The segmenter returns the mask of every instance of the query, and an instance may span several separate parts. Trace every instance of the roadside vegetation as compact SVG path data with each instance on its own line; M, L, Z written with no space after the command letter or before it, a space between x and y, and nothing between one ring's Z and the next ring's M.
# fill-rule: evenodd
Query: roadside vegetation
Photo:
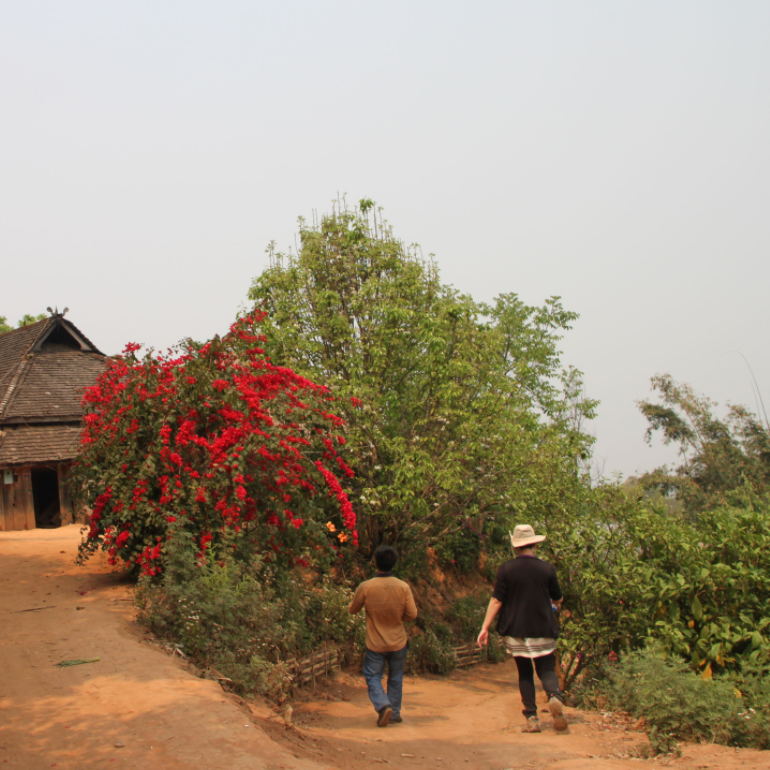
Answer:
M770 718L770 682L763 668L750 666L743 668L741 672L710 678L695 675L685 661L678 657L667 654L663 648L649 648L632 652L620 659L606 661L600 678L589 678L580 683L581 702L584 707L602 710L622 711L636 717L647 730L652 754L679 753L678 742L683 741L708 742L770 750L770 734L767 729Z
M396 573L414 583L421 613L412 630L410 666L443 674L456 665L455 645L474 641L498 564L511 557L508 531L525 520L548 535L540 554L556 565L565 596L559 661L563 686L582 705L625 710L645 719L655 750L670 750L678 739L702 739L768 748L767 682L770 671L770 549L770 434L761 420L744 407L731 407L725 420L714 415L715 404L665 375L652 378L658 400L639 404L651 428L681 447L681 465L657 470L626 486L591 479L590 421L598 404L585 396L580 373L560 363L559 340L577 317L555 297L531 307L509 292L486 305L442 283L436 265L399 241L368 199L353 210L342 204L313 224L300 220L298 251L286 254L271 251L271 264L250 287L255 309L237 320L228 334L203 344L188 341L172 356L138 355L131 344L87 395L82 454L76 469L81 504L92 509L81 558L100 548L140 577L138 600L142 620L193 659L222 673L242 693L286 697L290 660L328 643L343 647L352 662L362 649L362 621L347 614L351 586L371 574L371 555L379 543L395 544L402 556ZM677 725L676 709L696 698L707 709ZM645 693L671 693L651 700Z

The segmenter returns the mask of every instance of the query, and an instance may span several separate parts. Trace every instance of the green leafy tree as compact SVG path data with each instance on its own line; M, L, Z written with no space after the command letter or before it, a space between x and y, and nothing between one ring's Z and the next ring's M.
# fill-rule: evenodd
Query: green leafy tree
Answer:
M19 321L17 325L17 328L30 325L46 319L47 315L44 313L36 315L25 314Z
M672 470L664 466L641 478L641 483L648 488L657 488L666 495L680 500L688 513L695 514L709 507L743 499L742 494L735 498L735 493L748 488L759 495L770 491L770 432L752 412L742 405L730 405L723 420L714 415L715 402L695 392L689 385L677 383L669 374L652 377L652 386L659 396L659 402L641 401L639 407L649 423L645 438L650 444L653 433L661 431L664 443L678 445L681 463Z
M297 254L271 253L271 265L254 282L249 296L267 313L262 328L268 340L273 361L332 387L341 397L355 469L362 537L370 548L383 541L441 548L446 555L476 545L510 514L542 519L544 502L558 496L541 494L542 485L559 486L560 479L580 476L579 460L588 457L591 439L576 426L594 414L595 402L581 397L580 373L562 369L557 346L560 336L577 316L552 297L539 307L528 306L514 294L503 294L490 304L480 303L441 282L435 265L404 246L374 211L372 202L364 199L357 211L342 207L312 226L300 218L300 246Z
M43 320L47 317L46 314L40 314L35 316L26 313L17 324L17 329ZM11 331L15 328L8 324L6 316L0 316L0 334Z

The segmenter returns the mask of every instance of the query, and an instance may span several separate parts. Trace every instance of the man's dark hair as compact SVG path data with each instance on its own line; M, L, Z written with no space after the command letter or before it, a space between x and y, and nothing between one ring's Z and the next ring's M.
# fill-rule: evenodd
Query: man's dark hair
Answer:
M377 568L380 572L391 572L398 559L398 555L396 551L392 546L382 545L375 550L374 557Z

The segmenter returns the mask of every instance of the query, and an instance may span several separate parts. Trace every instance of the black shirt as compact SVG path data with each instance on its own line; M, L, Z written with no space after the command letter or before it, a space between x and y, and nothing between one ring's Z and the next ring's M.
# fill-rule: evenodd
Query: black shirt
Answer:
M500 635L521 638L558 638L559 630L551 605L551 600L558 601L562 596L555 569L552 564L530 556L523 556L506 562L499 568L492 597L502 602L497 627Z

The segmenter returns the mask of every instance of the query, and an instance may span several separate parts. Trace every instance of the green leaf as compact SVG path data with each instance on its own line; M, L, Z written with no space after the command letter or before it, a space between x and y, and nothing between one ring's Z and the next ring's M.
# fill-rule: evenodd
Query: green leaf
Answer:
M694 617L696 621L700 621L703 616L703 608L698 596L695 596L691 604L691 610Z

